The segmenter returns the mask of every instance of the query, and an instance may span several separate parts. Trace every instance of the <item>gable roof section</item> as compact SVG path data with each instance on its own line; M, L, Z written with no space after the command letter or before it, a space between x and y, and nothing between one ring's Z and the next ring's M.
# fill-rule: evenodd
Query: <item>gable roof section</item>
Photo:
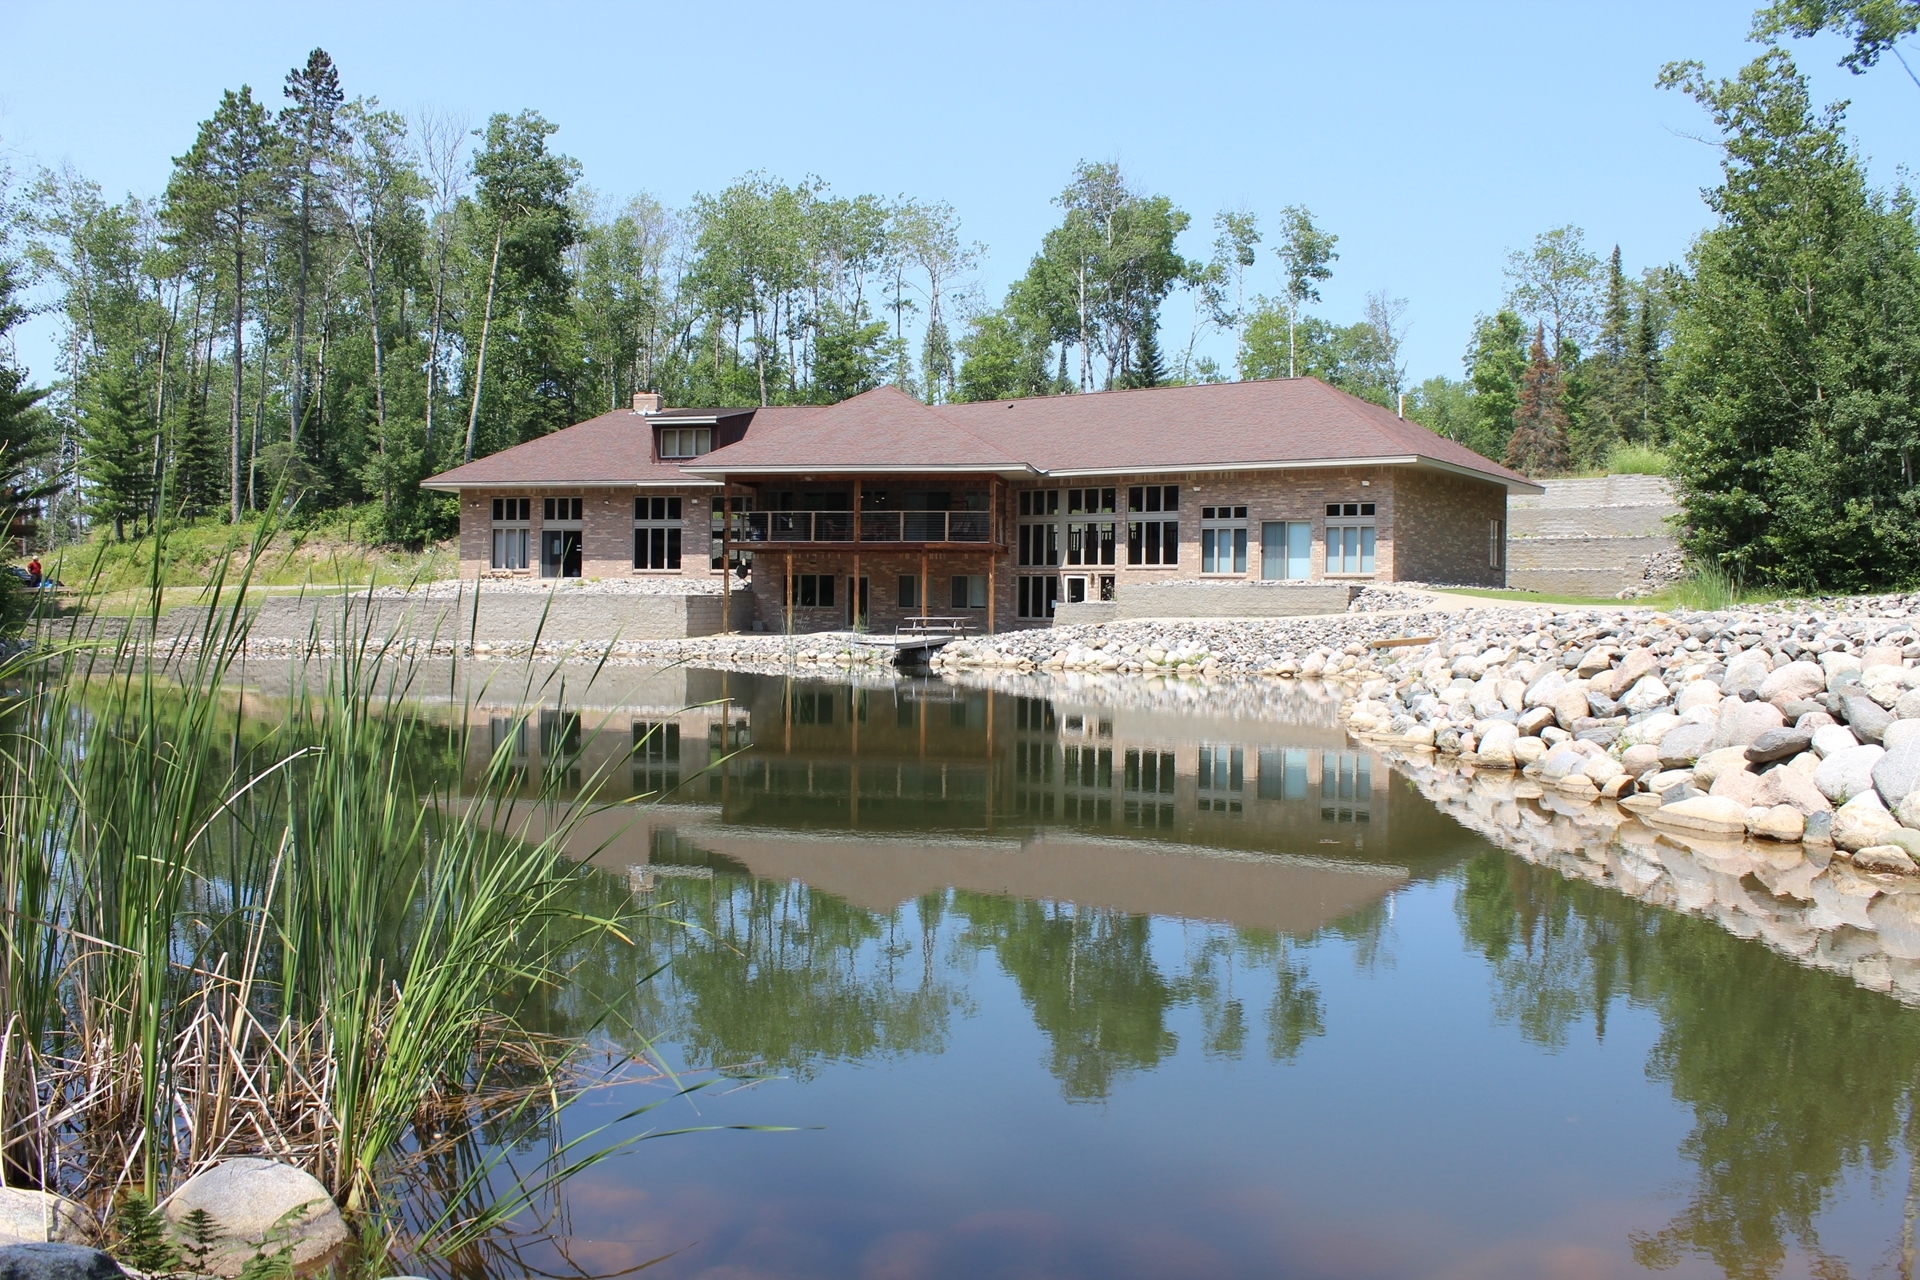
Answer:
M1310 377L1110 392L929 407L888 385L831 406L669 410L650 416L621 409L436 475L422 487L447 490L527 486L622 487L713 484L725 476L837 473L961 472L1059 476L1358 465L1413 465L1476 477L1522 492L1543 492L1535 482L1391 412ZM662 462L653 459L653 424L722 422L747 417L745 436L695 460Z
M1061 475L1378 463L1423 464L1534 493L1539 488L1528 479L1383 408L1309 377L1120 391L943 406L939 412L973 433L1017 452L1043 473Z
M780 422L767 430L758 416L746 438L703 456L686 469L693 474L709 476L773 475L806 472L991 472L1026 475L1033 470L1014 447L989 440L891 386L882 386L800 419Z
M663 414L641 415L622 408L435 475L422 483L424 488L450 490L534 485L589 487L626 487L638 485L703 485L710 482L689 475L681 463L655 461L652 426L682 420L709 422L745 414L751 415L752 429L777 428L781 422L824 412L818 407L794 406L758 409L670 410Z

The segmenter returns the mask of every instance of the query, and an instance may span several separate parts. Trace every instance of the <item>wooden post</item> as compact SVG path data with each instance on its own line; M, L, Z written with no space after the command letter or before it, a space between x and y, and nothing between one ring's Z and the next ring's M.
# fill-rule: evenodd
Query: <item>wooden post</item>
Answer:
M995 634L995 608L997 581L997 551L990 551L988 561L987 624L987 631L989 635Z
M853 494L852 539L855 545L852 560L852 575L848 585L850 629L858 631L862 621L860 602L860 559L859 548L862 513L862 481L857 476L854 481Z
M721 499L723 532L723 634L731 635L731 545L730 541L731 523L731 483L723 481L723 490Z
M793 632L793 600L795 593L793 578L793 553L789 549L785 554L785 572L786 580L784 589L785 599L785 632L790 636Z
M924 550L921 559L921 616L925 619L929 611L930 580L929 565L929 555Z

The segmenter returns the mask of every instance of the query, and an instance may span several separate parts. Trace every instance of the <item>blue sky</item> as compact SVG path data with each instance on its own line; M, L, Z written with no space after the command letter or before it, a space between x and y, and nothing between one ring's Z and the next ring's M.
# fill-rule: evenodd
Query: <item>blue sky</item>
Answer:
M582 162L588 182L610 198L647 190L673 206L755 169L791 179L814 172L839 190L948 200L988 252L978 283L989 303L1020 273L1057 211L1049 204L1079 159L1117 159L1137 186L1168 195L1195 218L1183 250L1204 256L1216 209L1244 206L1264 215L1299 201L1342 238L1321 314L1355 320L1370 289L1408 299L1406 359L1414 382L1437 372L1456 376L1472 317L1499 304L1504 255L1551 225L1577 223L1599 253L1620 242L1629 268L1678 260L1707 217L1698 189L1714 180L1715 151L1698 140L1706 120L1691 102L1653 86L1664 61L1693 57L1726 74L1748 59L1751 3L1465 4L543 4L62 4L0 1L0 143L17 171L68 160L112 194L156 192L222 89L246 82L277 102L281 77L316 44L335 56L347 88L407 112L431 104L482 122L489 112L534 107L562 126L556 144ZM1920 119L1920 91L1893 62L1859 78L1837 69L1838 40L1793 44L1821 99L1852 98L1851 125L1878 182L1896 181ZM52 376L48 322L24 334L19 349L41 378ZM1166 316L1165 346L1184 347L1189 320L1176 303ZM1253 269L1254 288L1274 287L1269 257Z

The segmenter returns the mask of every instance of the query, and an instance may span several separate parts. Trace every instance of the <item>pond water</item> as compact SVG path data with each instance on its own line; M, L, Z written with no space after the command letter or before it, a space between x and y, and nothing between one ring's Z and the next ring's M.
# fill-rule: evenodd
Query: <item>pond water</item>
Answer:
M609 894L635 890L658 911L634 945L595 952L548 1012L552 1029L655 1050L676 1072L768 1075L667 1103L647 1125L793 1125L791 1132L705 1132L641 1143L570 1181L555 1240L529 1244L515 1264L537 1273L610 1275L651 1261L660 1277L1302 1277L1909 1276L1920 1190L1912 1178L1920 1012L1688 914L1657 908L1515 857L1437 810L1399 773L1340 733L1324 700L1251 712L1224 694L1173 707L1106 705L1096 693L1035 696L913 681L869 685L684 670L563 698L518 731L504 709L474 735L476 754L508 737L530 767L594 768L639 746L624 786L662 802L595 827L591 857ZM595 1093L564 1116L577 1134L665 1091L638 1083Z

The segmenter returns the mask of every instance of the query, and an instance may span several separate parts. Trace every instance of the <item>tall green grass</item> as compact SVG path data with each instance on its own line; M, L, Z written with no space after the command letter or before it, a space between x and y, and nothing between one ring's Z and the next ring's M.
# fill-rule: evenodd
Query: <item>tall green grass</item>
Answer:
M1665 454L1651 446L1621 442L1613 445L1610 449L1604 464L1605 473L1612 475L1667 475L1669 463Z
M1743 595L1742 585L1723 568L1715 565L1695 565L1667 593L1676 607L1700 611L1714 611L1729 608L1741 603Z
M154 569L149 614L109 643L101 619L37 623L42 644L0 660L0 894L0 1158L7 1183L57 1187L102 1211L130 1189L153 1201L193 1172L234 1154L262 1154L308 1167L351 1213L375 1216L402 1170L502 1115L569 1096L568 1046L544 1041L517 1020L518 1000L560 984L573 949L592 937L621 936L625 920L583 907L580 822L596 809L618 759L579 781L552 770L528 780L511 761L512 733L463 786L472 714L447 723L411 698L419 667L368 634L370 613L341 596L297 666L292 704L277 726L249 717L233 678L246 651L248 570L262 561L266 528L215 571L214 599L191 635L156 642L162 570ZM456 1166L436 1228L455 1235L507 1212L514 1196L473 1199L491 1167L469 1149ZM569 1171L557 1150L548 1177Z

